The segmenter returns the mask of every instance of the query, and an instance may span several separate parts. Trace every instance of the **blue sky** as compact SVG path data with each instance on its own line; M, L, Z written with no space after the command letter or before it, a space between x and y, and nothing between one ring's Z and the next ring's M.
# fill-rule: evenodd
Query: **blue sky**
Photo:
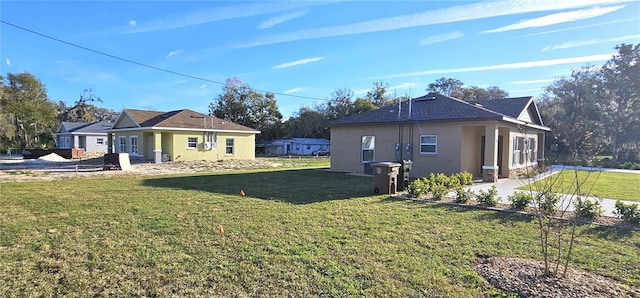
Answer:
M279 110L287 118L304 106L312 106L330 98L333 91L339 88L348 88L363 97L376 81L387 83L398 96L407 95L414 97L423 95L428 84L441 77L451 77L479 87L500 86L513 96L540 95L552 81L586 65L602 66L615 53L614 46L619 43L640 43L640 1L595 0L409 1L135 1L0 1L1 21L28 29L40 35L1 23L1 74L28 71L44 83L52 100L73 103L87 87L104 100L99 106L119 111L126 108L166 111L186 108L206 113L208 106L221 92L225 79L236 76L256 90L275 92ZM93 51L75 47L60 41L82 46Z

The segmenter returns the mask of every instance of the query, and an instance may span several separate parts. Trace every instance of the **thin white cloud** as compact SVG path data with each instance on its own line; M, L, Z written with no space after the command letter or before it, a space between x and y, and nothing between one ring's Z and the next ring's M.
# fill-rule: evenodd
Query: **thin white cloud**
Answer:
M476 72L481 71L503 70L508 69L517 69L541 67L567 64L578 63L583 63L609 60L613 54L602 54L598 55L594 55L578 57L555 59L534 61L503 64L473 67L442 69L438 69L414 72L402 73L379 77L374 78L376 79L380 79L423 76L428 75L436 75L456 73Z
M324 57L315 57L311 58L306 58L294 61L281 64L277 65L272 68L276 69L279 69L291 67L319 61L324 59Z
M195 11L178 16L172 16L162 19L137 24L134 28L127 28L123 31L127 33L139 33L188 27L212 22L261 15L280 12L293 9L298 9L301 7L308 7L319 3L303 1L265 1L248 4L220 7L212 7Z
M342 25L302 30L287 33L267 35L246 43L234 46L242 48L281 43L302 40L340 36L400 29L481 19L493 17L527 13L568 9L615 3L630 2L634 0L585 0L581 1L563 0L533 0L529 1L511 0L499 0L497 1L481 2L428 11L412 14L377 19Z
M7 58L6 57L5 62L7 66L11 66L11 62L9 58Z
M204 85L199 86L199 89L204 89L208 87L208 85L206 84L202 84Z
M526 20L510 25L490 30L485 31L482 33L493 33L530 28L544 27L557 24L570 22L601 16L618 10L626 6L624 5L618 5L620 6L598 7L593 8L553 14L542 17Z
M130 26L136 26L137 22L135 20L131 20L128 22Z
M561 32L574 30L587 28L594 27L602 26L606 25L619 23L633 21L639 21L640 17L635 17L637 18L633 18L613 21L599 23L573 27L569 28L565 28L561 29L551 30L524 35L524 37L527 37L547 34Z
M392 86L388 88L389 90L404 89L408 89L412 88L416 86L416 84L411 82L404 82L398 85Z
M258 27L260 29L267 29L279 24L283 23L287 21L295 19L305 15L310 11L307 10L300 10L302 11L297 11L289 13L282 14L268 19L260 24Z
M182 51L180 50L177 50L169 52L166 56L166 58L169 58L179 53L180 52Z
M620 37L605 39L595 39L580 41L574 41L557 44L553 46L548 46L542 49L542 51L546 51L560 49L565 49L578 47L606 43L611 43L623 41L636 42L640 41L640 34L636 35L632 35Z
M537 80L528 80L516 81L510 82L510 84L519 85L537 84L542 83L547 83L555 81L555 79L539 79Z
M295 88L294 88L283 91L284 94L290 94L299 92L303 90L303 88L299 87Z
M447 33L428 37L420 40L420 45L428 45L442 42L455 39L461 38L463 35L463 33L458 31L454 31L454 32Z

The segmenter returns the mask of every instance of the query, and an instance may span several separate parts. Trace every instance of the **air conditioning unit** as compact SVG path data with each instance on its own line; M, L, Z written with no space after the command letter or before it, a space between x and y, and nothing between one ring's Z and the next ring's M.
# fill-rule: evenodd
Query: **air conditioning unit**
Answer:
M209 142L204 142L203 145L204 145L204 149L207 150L211 150L212 148L212 144Z
M217 142L210 142L211 146L211 148L217 148Z

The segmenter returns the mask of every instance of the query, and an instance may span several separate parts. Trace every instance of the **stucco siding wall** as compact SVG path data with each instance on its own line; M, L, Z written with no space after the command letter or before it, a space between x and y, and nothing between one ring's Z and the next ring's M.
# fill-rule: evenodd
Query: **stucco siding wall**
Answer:
M482 137L485 133L485 129L484 126L465 126L462 130L462 137L464 142L464 146L462 146L462 165L461 170L470 172L475 176L482 176L481 147L481 141Z
M106 152L108 147L108 139L107 135L102 136L88 135L87 137L86 135L86 140L85 151L90 152ZM102 143L100 146L97 142L98 139L102 139Z
M203 146L205 141L202 132L174 132L172 137L173 149L171 160L209 160L232 159L255 159L255 136L252 134L217 133L217 138L216 147L208 150ZM226 143L227 139L233 139L234 146L233 150L233 154L226 154ZM187 144L190 137L194 137L198 139L196 148L188 148Z
M412 177L423 177L433 173L444 173L448 175L455 173L460 172L462 167L462 126L453 123L451 124L415 124L413 127L412 139L413 145L413 166L411 174ZM420 135L437 135L437 154L428 154L420 153Z

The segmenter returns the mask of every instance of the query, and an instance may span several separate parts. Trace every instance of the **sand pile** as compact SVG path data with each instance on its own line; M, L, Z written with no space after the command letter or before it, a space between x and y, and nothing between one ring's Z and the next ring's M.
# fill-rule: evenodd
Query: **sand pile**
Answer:
M42 156L37 159L38 161L53 162L65 162L70 160L66 159L55 153L50 153L50 154L43 156Z

